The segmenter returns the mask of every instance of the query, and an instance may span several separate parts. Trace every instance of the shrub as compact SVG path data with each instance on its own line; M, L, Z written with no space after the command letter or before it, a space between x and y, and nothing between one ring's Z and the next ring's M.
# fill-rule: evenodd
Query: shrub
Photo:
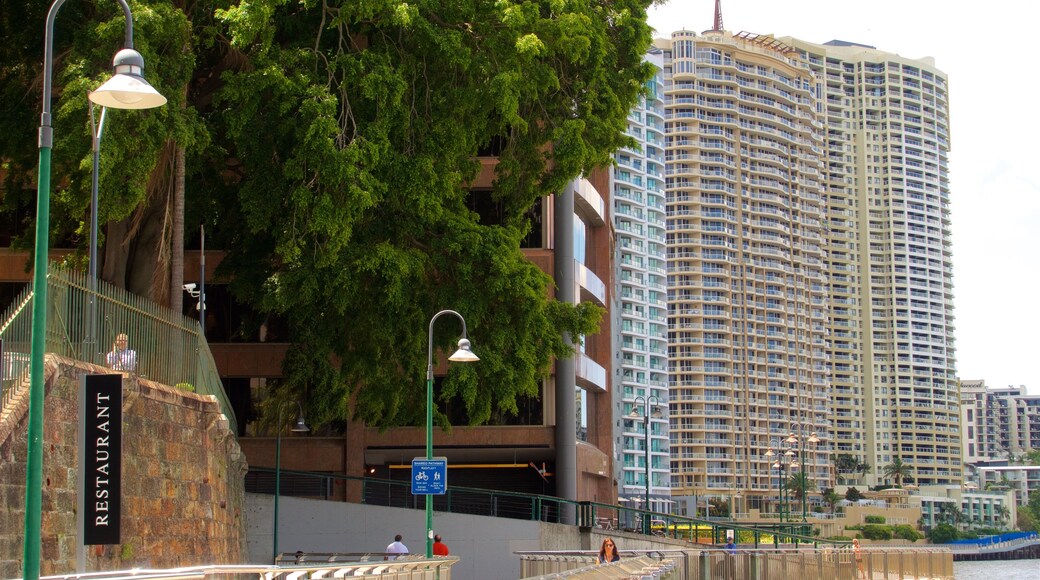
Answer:
M921 533L909 525L904 524L894 526L892 530L894 537L910 541L915 542L923 537Z
M846 491L845 498L848 501L857 501L865 498L865 496L859 490L854 487L851 487Z
M882 525L870 524L863 527L863 534L864 538L872 540L891 540L893 535L891 528L888 526Z
M928 532L927 536L930 542L934 544L944 544L957 539L957 531L951 524L941 523Z
M864 517L867 524L883 524L886 522L886 518L884 516L874 515L868 515Z
M851 542L852 538L847 536L843 536L839 535L840 536L832 536L826 539L829 539L827 540L838 541Z

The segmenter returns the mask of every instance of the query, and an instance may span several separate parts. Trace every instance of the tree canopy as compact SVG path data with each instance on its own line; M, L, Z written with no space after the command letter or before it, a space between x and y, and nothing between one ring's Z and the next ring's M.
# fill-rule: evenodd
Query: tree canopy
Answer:
M422 421L428 321L439 309L452 308L464 315L479 364L452 366L438 396L463 400L471 424L485 423L495 414L516 412L517 397L535 396L553 358L572 355L560 333L594 333L603 313L595 307L561 304L550 299L551 279L523 256L519 245L531 229L530 208L571 179L609 163L612 151L628 143L625 120L653 69L643 60L651 38L645 12L650 0L572 1L295 0L201 1L142 0L134 3L135 47L145 55L147 79L171 100L162 110L113 114L102 144L101 216L123 243L151 227L154 239L166 239L174 145L186 150L186 227L206 223L208 242L227 251L220 270L237 300L287 321L289 348L283 387L308 403L308 420L318 424L353 417L383 428ZM123 31L118 4L101 2L58 17L56 88L54 229L57 236L82 237L89 193L89 139L85 93L103 77ZM35 169L30 110L39 105L33 66L43 53L35 27L6 48L1 72L5 97L18 94L17 120L9 110L2 123L22 129L0 137L0 157L10 164L4 191L6 207L17 208ZM129 286L162 259L162 243L145 252L126 254L123 271L105 266L106 279ZM477 155L498 143L495 180L491 191L468 191L481 168ZM0 22L43 22L44 7L7 2L0 10ZM435 330L435 344L446 349L459 334L458 322L443 320ZM502 211L493 222L472 209L472 196L489 196Z

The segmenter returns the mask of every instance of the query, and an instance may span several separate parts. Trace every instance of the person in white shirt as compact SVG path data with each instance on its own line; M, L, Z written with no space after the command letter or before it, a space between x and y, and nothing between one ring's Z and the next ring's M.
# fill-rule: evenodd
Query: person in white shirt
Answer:
M136 352L128 347L128 336L124 333L120 333L116 338L111 351L106 356L106 362L109 367L114 370L125 371L135 371L137 362L136 357Z
M393 560L402 555L407 555L409 552L407 546L402 543L402 535L398 534L394 537L394 541L387 546L385 551L387 555L384 559L388 560Z

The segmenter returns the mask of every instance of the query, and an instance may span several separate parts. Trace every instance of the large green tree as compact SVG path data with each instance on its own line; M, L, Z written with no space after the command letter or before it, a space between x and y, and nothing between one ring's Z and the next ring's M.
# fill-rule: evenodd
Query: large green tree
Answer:
M530 231L531 207L571 179L609 163L611 151L627 143L625 119L652 70L642 59L651 39L644 15L650 0L595 1L201 0L197 2L142 0L134 3L137 47L145 55L147 76L171 101L163 110L113 114L102 145L102 220L109 224L105 277L144 293L141 278L169 259L158 242L140 259L125 241L152 231L154 240L175 239L166 224L177 223L176 169L184 158L186 227L208 222L208 241L228 251L221 267L237 299L288 322L284 391L308 401L308 419L317 424L354 417L384 427L422 422L427 328L432 313L450 307L464 314L480 364L453 366L438 395L463 401L471 424L516 411L517 397L534 397L553 357L570 356L562 331L578 336L595 331L601 311L550 300L551 279L523 256L519 244ZM56 164L55 231L62 235L82 235L89 180L89 145L85 91L96 84L118 44L123 24L115 2L82 7L59 44ZM43 48L26 33L23 54L1 65L6 96L14 82L23 92L23 109L32 109L32 68ZM35 166L26 132L0 143L11 168L5 196L25 184ZM498 161L492 190L468 191L481 168L477 154L494 143ZM0 21L15 13L43 25L44 2L24 9L5 2ZM436 328L436 345L447 348L460 329L446 318ZM473 210L473 196L488 196L499 211L493 220ZM30 125L28 114L12 126Z

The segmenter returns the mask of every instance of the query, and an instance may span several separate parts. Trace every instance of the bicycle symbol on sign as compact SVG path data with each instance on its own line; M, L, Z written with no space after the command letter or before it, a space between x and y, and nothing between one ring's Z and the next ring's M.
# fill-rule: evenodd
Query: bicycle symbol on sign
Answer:
M425 471L421 471L414 477L418 481L425 481L429 480L429 477Z

